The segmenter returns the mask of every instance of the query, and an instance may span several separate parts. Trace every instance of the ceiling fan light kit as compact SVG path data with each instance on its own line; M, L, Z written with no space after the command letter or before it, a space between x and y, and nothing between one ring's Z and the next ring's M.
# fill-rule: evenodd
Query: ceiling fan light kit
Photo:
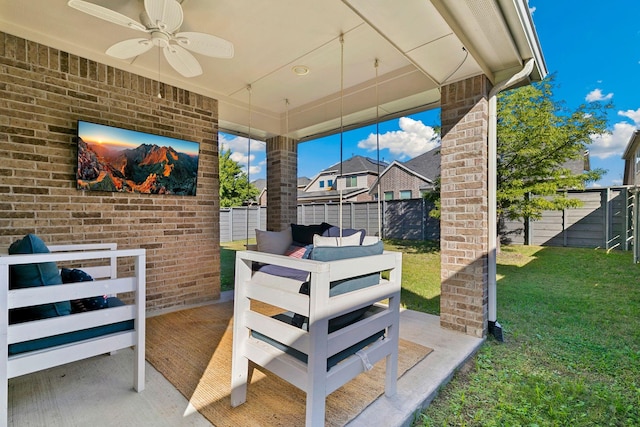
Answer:
M155 46L163 50L164 56L168 63L179 73L185 77L194 77L203 73L199 62L189 51L210 57L228 59L234 57L234 48L232 43L224 39L208 34L196 32L177 32L183 22L183 12L181 4L175 0L144 0L144 10L140 15L140 23L120 13L84 0L68 0L68 6L100 19L132 29L148 33L148 38L135 38L122 41L113 45L106 50L107 55L120 59L129 59L145 53Z

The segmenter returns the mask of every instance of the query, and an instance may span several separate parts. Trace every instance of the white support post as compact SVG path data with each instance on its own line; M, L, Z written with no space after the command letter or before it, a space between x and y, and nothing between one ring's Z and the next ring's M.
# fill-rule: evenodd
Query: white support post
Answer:
M137 279L135 299L136 309L136 317L134 327L136 331L136 344L134 352L135 361L134 364L134 387L137 392L143 391L145 387L145 352L146 322L146 251L135 257L135 274Z
M327 263L320 272L311 274L310 287L310 299L309 328L308 333L311 338L308 353L307 371L306 426L311 427L324 427L325 417L326 385L327 356L328 352L328 330L329 284L329 269Z
M5 415L0 415L0 427L7 427L8 401L8 310L2 309L0 312L0 362L3 366L0 369L0 410L0 414L4 413ZM0 283L9 283L9 266L3 263L0 267ZM0 307L8 307L8 285L0 290Z
M245 355L248 338L249 340L249 332L244 323L245 315L250 309L250 301L247 297L246 288L246 283L251 277L251 261L242 260L236 255L235 272L234 299L234 314L232 356L231 402L231 406L235 407L240 405L246 401L249 363Z
M394 351L386 357L385 380L385 395L389 397L394 396L397 391L398 363L398 352ZM387 337L392 343L393 347L397 349L399 345L399 321L400 299L399 291L397 295L389 299L389 310L396 315L393 324L387 330ZM389 280L400 288L401 287L402 267L402 253L395 253L395 268L391 270Z

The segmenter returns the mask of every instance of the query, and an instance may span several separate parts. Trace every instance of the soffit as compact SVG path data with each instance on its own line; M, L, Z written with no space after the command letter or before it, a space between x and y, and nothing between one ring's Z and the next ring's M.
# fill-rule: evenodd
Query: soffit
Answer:
M26 1L0 0L0 30L30 40L146 77L218 99L220 127L226 131L261 138L284 134L302 140L373 122L377 116L389 119L439 106L441 85L484 73L495 83L518 71L527 59L535 56L540 64L533 79L544 77L546 69L525 0L349 0L255 2L247 0L183 0L184 23L180 31L197 31L215 35L235 43L235 56L231 59L217 59L195 54L205 73L190 79L180 76L161 58L157 49L127 61L111 58L103 52L114 43L143 34L87 15L67 6L66 1L32 0ZM140 0L91 0L137 20L143 6ZM301 63L312 70L305 76L296 76L291 69Z

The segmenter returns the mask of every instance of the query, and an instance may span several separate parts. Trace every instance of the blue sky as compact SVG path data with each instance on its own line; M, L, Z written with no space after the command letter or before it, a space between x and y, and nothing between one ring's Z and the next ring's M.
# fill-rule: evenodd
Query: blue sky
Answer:
M529 4L549 71L556 74L555 98L574 111L580 104L597 101L611 101L614 107L608 114L608 134L593 136L589 147L591 167L608 170L603 179L589 186L606 186L621 185L624 169L622 154L634 130L640 128L640 30L640 0L614 0L606 2L599 0L564 1L552 0L530 0ZM396 159L404 161L434 147L432 126L439 124L439 109L379 124L380 158L388 162ZM298 175L312 178L320 171L340 161L340 135L324 138L299 144ZM251 160L248 164L246 138L220 134L222 147L231 149L233 158L246 168L249 163L251 180L266 177L265 144L259 141L251 141ZM346 133L342 137L344 159L359 154L376 159L375 125Z
M199 155L199 144L189 141L180 140L163 136L142 132L140 132L83 121L79 121L78 126L78 134L83 140L89 144L96 143L109 145L113 148L118 148L119 150L136 148L138 146L144 144L163 146L169 146L179 152L194 156Z

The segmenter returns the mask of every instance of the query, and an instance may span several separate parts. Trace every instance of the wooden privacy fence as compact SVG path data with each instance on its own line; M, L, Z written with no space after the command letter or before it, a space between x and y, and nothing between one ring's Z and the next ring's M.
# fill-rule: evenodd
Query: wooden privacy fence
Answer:
M583 203L582 207L567 209L560 211L544 211L541 219L534 221L502 221L499 225L502 243L519 244L614 249L630 250L633 242L632 217L632 210L633 202L629 186L588 189L581 191L567 191L569 197L580 199Z
M344 228L366 229L366 235L379 236L381 223L384 238L390 238L408 240L438 240L440 230L439 221L428 216L429 211L433 208L432 204L422 199L401 200L380 202L381 215L379 220L379 208L377 202L351 202L342 204L342 216L340 207L338 203L298 205L297 212L297 223L307 225L325 222L334 225L340 225ZM249 239L255 238L255 229L266 229L266 207L245 207L223 208L220 213L220 242Z
M634 210L634 201L638 196L638 190L633 190L628 186L590 189L568 192L570 197L580 199L584 206L560 211L545 211L539 221L502 221L499 225L502 243L632 250L634 238L633 218ZM298 205L297 222L305 225L325 222L338 226L341 220L344 228L366 229L367 235L380 235L380 221L384 238L411 240L438 240L440 236L439 221L428 216L433 205L422 199L384 201L380 203L380 220L378 216L378 202L355 202L342 204L342 214L338 203ZM255 207L221 208L220 221L220 242L255 238L255 229L266 229L266 207Z

